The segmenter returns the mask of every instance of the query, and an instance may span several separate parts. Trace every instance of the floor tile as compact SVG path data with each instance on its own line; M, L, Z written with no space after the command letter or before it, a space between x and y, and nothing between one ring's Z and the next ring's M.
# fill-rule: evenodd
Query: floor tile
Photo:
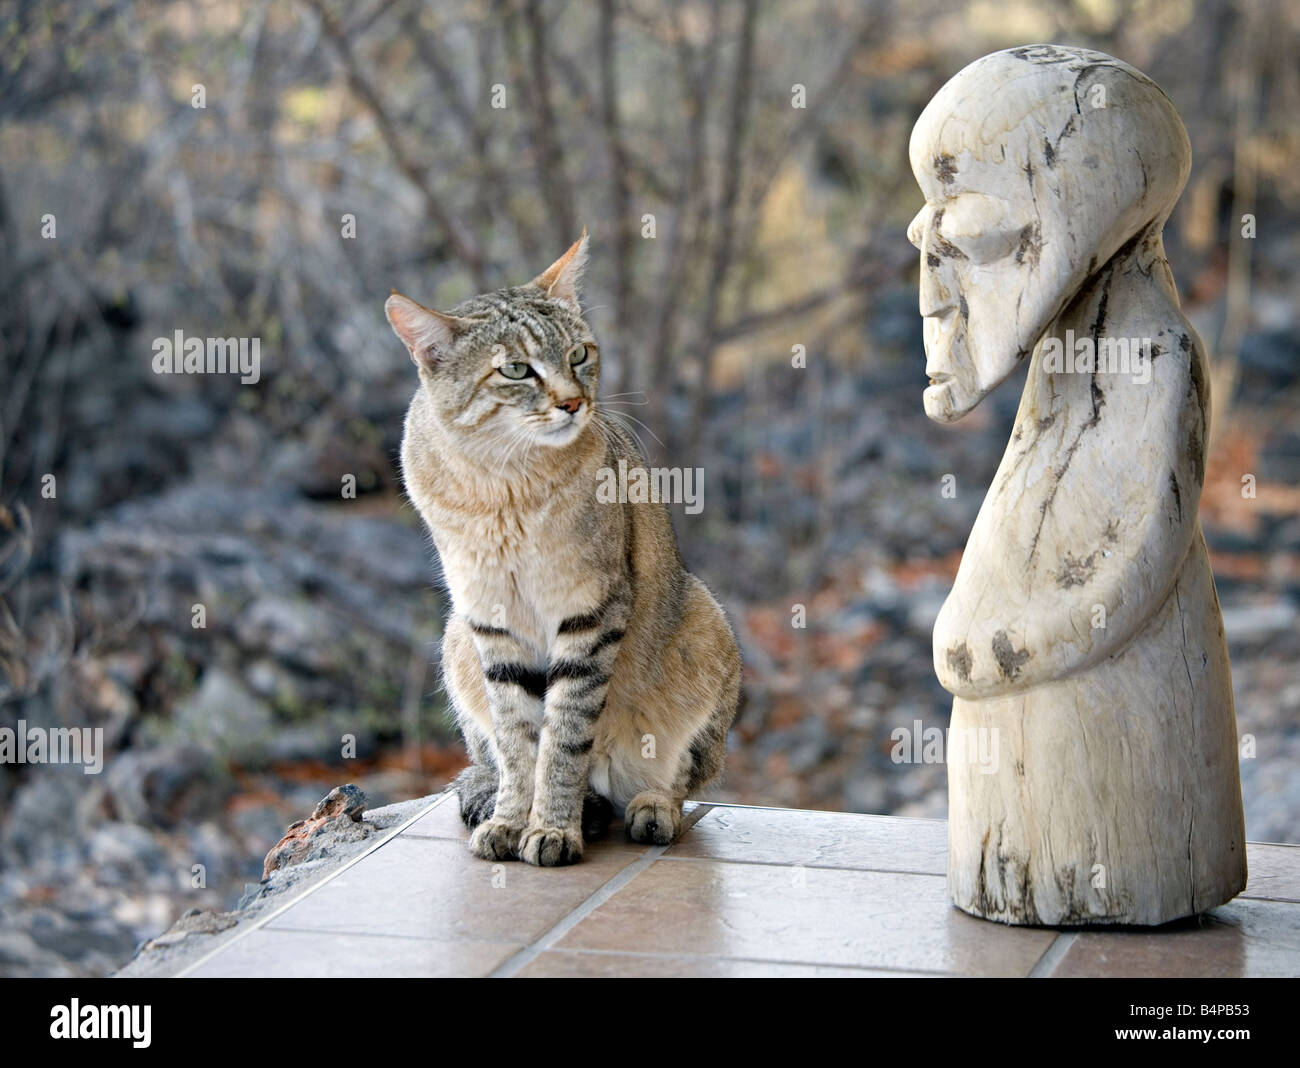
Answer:
M634 851L612 851L586 856L580 864L559 868L539 868L517 862L490 863L470 856L462 841L397 837L274 919L269 927L414 936L528 942L541 935L638 856Z
M1055 932L993 925L962 914L949 904L943 876L728 863L705 860L689 862L658 860L582 920L558 942L558 948L685 954L872 968L1003 975L1026 975L1055 937Z
M1247 843L1248 885L1242 897L1295 902L1300 902L1300 847L1283 845L1255 844Z
M402 831L400 837L417 837L468 840L469 832L459 814L458 799L454 796L448 796L445 800Z
M265 927L241 939L191 974L197 977L353 977L364 978L386 976L411 977L459 977L487 975L521 948L518 944L482 941L455 941L385 936L291 931Z
M415 833L425 837L450 837L457 827L463 828L463 823L460 818L457 799L453 793L447 793L440 796L435 805L402 831L402 836Z
M1086 931L1078 934L1051 975L1055 977L1105 976L1110 977L1300 977L1300 905L1240 898L1206 914L1200 920L1192 919L1149 931L1129 930Z
M829 977L861 978L878 977L914 977L914 973L849 968L826 965L811 965L701 957L582 952L554 950L542 953L517 973L516 977L605 978L637 977L660 978L692 977L741 978L768 977L808 978Z
M947 824L943 821L893 818L858 814L797 810L718 807L712 809L666 853L671 858L708 858L725 860L945 875L947 859Z

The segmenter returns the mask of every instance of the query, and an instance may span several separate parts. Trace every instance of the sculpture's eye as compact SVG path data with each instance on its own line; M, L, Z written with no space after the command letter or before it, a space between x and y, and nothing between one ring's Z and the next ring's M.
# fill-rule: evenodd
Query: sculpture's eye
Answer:
M532 369L529 364L522 362L509 362L501 365L498 369L501 374L505 377L512 380L521 380L527 378L532 373Z
M586 362L589 355L589 347L584 343L579 343L570 350L567 356L567 361L570 366L576 367Z
M1011 254L1019 245L1026 222L1015 216L1009 204L1001 199L974 193L964 193L945 205L938 226L938 236L950 244L969 260L978 264L988 263Z

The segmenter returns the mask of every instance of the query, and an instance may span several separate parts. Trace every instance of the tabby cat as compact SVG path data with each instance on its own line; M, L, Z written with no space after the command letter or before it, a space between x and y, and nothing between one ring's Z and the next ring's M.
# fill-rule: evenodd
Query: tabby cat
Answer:
M418 368L420 383L406 417L401 459L405 487L432 534L453 604L441 647L445 685L473 763L456 780L462 818L473 829L469 848L478 857L551 866L578 861L585 840L605 832L618 805L632 840L666 844L680 831L683 799L719 775L739 696L740 656L725 614L702 582L685 570L664 505L599 502L600 470L645 465L631 438L597 406L600 351L579 306L579 285L587 257L585 234L532 283L471 298L445 314L394 293L384 306L388 319Z

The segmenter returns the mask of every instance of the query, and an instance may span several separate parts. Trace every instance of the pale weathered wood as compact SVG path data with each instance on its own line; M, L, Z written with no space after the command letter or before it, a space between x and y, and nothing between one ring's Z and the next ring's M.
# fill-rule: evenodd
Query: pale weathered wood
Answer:
M1170 100L1140 72L1101 53L1044 45L999 52L968 66L941 89L918 120L911 141L911 164L927 201L908 234L921 250L921 300L930 386L923 397L927 414L945 423L962 417L1028 357L1028 377L1011 440L973 528L957 577L934 629L937 677L954 696L952 730L981 731L995 764L964 760L950 738L949 890L957 907L982 917L1019 924L1162 923L1216 906L1245 888L1246 860L1230 670L1218 601L1197 515L1207 438L1208 380L1203 346L1181 312L1161 240L1162 228L1187 179L1191 149Z

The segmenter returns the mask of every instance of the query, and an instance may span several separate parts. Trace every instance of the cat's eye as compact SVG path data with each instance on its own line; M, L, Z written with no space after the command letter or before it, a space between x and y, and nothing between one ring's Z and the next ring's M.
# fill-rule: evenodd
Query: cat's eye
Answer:
M521 380L529 376L532 370L529 364L522 362L508 362L501 365L498 369L503 376L509 379L516 380Z
M584 363L588 359L589 353L589 347L584 343L577 344L569 351L567 359L570 366L578 366Z

